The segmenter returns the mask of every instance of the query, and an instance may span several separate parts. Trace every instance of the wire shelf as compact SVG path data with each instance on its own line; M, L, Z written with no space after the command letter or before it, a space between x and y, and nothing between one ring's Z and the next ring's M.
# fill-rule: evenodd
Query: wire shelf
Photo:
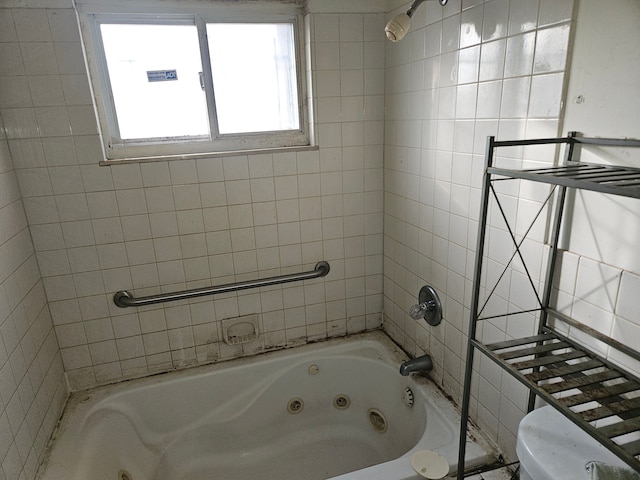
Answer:
M485 345L475 341L475 346L497 363L503 366L508 372L525 385L536 390L539 395L563 414L637 470L640 468L640 381L629 374L558 334L547 329L545 334Z

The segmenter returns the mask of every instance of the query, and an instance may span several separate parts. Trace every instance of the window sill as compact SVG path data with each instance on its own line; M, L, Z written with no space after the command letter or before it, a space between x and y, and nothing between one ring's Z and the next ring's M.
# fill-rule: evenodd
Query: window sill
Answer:
M280 147L259 149L239 150L222 151L199 153L176 155L168 155L154 156L138 157L119 159L106 159L99 162L100 166L111 166L120 164L143 163L162 161L183 160L191 159L210 158L251 155L260 154L270 154L296 152L313 151L320 149L317 145L302 145L304 146Z

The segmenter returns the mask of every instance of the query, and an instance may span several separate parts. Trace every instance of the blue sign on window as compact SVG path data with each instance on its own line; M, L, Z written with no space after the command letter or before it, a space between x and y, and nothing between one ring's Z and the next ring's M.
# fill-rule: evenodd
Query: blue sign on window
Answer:
M157 70L155 71L147 71L147 77L149 82L172 81L178 79L176 70Z

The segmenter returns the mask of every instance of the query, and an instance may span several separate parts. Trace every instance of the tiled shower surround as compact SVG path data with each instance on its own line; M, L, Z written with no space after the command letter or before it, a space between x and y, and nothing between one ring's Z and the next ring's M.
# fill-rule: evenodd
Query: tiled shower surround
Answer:
M99 144L74 13L71 9L11 9L18 32L27 31L10 46L23 55L15 70L23 72L19 84L31 90L31 105L12 94L14 105L4 110L9 141L45 289L71 390L144 374L372 328L380 326L382 299L382 173L384 44L380 34L385 15L334 15L309 18L310 28L331 28L332 41L312 36L317 78L317 134L321 148L315 151L210 158L101 167ZM132 288L138 296L308 270L320 260L329 261L332 273L325 280L140 308L120 309L111 302L113 291ZM261 314L261 339L250 345L230 347L222 343L220 320L255 313ZM344 32L339 42L334 32ZM35 27L22 29L25 21Z
M449 1L445 8L428 7L415 13L411 30L402 42L387 45L386 66L385 145L384 328L411 353L430 352L435 365L433 374L456 400L461 394L474 264L482 173L487 135L508 139L559 136L560 130L561 104L573 7L573 1L492 0L488 1ZM485 359L477 359L478 374L474 375L472 412L479 423L512 458L518 423L526 407L524 390ZM439 292L444 310L444 321L435 329L405 314L423 284L431 284ZM506 189L508 210L517 224L516 235L524 234L524 220L533 217L540 206L541 190L520 191ZM495 308L495 314L530 301L524 293L528 287L521 268L511 268L497 293L502 300ZM500 264L506 265L512 249L506 229L493 209L490 216L489 271L494 272ZM532 317L510 317L508 324L488 321L481 333L495 339L533 329ZM521 166L523 160L553 162L553 152L510 148L499 161ZM544 249L539 228L523 246L537 271L531 272L536 280L540 278Z
M573 8L573 0L450 0L444 9L434 1L425 2L414 15L410 34L396 45L384 39L384 22L410 5L396 0L311 0L305 21L313 96L312 111L318 150L98 167L102 157L75 14L69 0L0 0L0 117L5 125L0 137L0 468L0 479L32 479L66 395L65 376L71 391L143 375L381 327L412 355L428 351L435 361L433 376L456 401L460 398L475 249L480 181L486 135L497 135L503 139L555 136L563 132L561 107ZM636 329L629 300L640 283L636 274L605 268L588 258L568 253L558 296L563 303L569 296L584 298L579 307L617 320L619 334ZM490 365L478 359L472 408L475 419L512 459L517 424L522 415L524 391ZM332 272L323 279L136 309L120 309L110 301L114 291L132 288L137 296L309 270L321 259L330 262ZM256 313L260 314L260 341L230 348L221 341L221 319ZM434 285L444 305L444 321L436 328L411 319L406 312L423 284ZM540 190L505 191L516 222L530 217L540 204ZM620 291L604 313L595 308L588 277L598 270L611 291ZM527 303L519 294L522 274L516 265L499 293L505 306ZM481 334L501 338L532 327L516 318L506 323L490 322ZM490 257L499 265L507 248L503 226L492 216ZM543 153L513 149L500 162L549 162ZM540 231L525 247L541 269L545 252Z
M69 1L39 2L40 8L22 8L21 2L0 3L0 111L4 124L0 161L2 228L0 261L0 479L33 478L66 395L62 378L64 370L71 391L142 375L380 327L382 318L383 252L384 8L315 14L305 17L315 85L315 134L320 148L314 151L223 157L100 167L101 151L75 14ZM309 270L321 259L330 262L331 273L323 279L136 309L119 309L110 300L116 290L133 289L138 296ZM261 334L259 341L231 348L221 341L221 319L259 313Z
M4 134L0 134L0 410L0 480L18 478L22 472L28 478L33 478L49 438L56 424L67 395L63 367L33 246L30 238L26 219L15 173Z
M444 9L417 10L411 30L401 44L387 43L385 89L384 329L411 353L429 352L435 360L433 373L444 389L459 401L464 371L479 212L480 191L487 135L494 135L501 140L563 136L570 127L562 124L574 1L513 0L451 2ZM620 201L614 210L609 199L590 198L591 212L583 206L580 194L575 204L585 218L579 220L576 231L585 239L579 253L563 252L555 297L558 307L589 325L637 349L637 290L640 285L637 256L633 249L597 242L599 229L638 221L632 213L636 207ZM516 429L526 410L527 390L486 358L476 356L472 383L471 416L509 458L515 458ZM520 242L549 192L548 187L525 182L505 182L496 188L516 238ZM503 314L538 307L521 263L517 258L500 281L482 316ZM494 203L490 203L485 264L486 277L481 279L481 306L514 252L508 231ZM535 318L529 314L512 315L479 323L479 338L486 343L535 334ZM545 210L533 226L521 248L536 287L544 275L548 250L544 245L547 213ZM443 302L444 320L436 329L413 319L405 312L416 301L416 293L424 283L434 285ZM534 168L554 161L554 148L533 147L501 149L497 165ZM602 355L636 372L640 371L638 363L593 341L589 345ZM605 246L619 250L616 255L602 258ZM582 341L588 341L580 332L566 331ZM621 206L628 216L617 216ZM616 161L629 162L626 154ZM599 131L585 132L597 136Z

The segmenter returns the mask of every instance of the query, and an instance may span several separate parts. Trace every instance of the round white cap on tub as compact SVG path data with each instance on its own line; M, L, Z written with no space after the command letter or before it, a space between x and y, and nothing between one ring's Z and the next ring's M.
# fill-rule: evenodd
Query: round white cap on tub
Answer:
M533 480L583 479L590 479L591 475L586 471L586 463L596 461L615 466L627 466L624 462L552 407L546 406L535 410L526 415L519 424L516 452L521 464L521 469L525 470Z
M411 463L414 470L423 477L428 479L435 480L444 478L449 473L449 465L447 461L443 456L436 452L427 450L420 450L413 454L411 458Z

